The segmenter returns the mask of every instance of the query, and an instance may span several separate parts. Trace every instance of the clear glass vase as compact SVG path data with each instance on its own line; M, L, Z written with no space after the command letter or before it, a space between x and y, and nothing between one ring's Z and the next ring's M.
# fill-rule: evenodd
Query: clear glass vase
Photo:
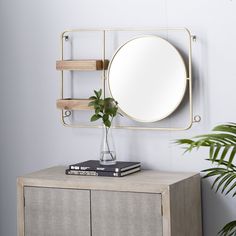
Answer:
M104 125L102 129L102 138L100 156L100 164L103 165L112 165L116 164L116 155L114 143L112 133L112 128L107 127Z

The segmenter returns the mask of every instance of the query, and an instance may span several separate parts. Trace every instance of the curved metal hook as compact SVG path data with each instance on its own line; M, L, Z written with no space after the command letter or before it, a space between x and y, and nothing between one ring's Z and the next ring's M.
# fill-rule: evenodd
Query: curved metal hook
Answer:
M65 118L71 116L72 112L69 110L65 110L63 117Z

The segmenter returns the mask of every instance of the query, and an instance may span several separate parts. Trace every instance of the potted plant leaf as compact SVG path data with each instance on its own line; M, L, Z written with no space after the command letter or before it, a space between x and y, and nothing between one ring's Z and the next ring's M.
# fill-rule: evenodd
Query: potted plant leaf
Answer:
M219 191L223 194L227 195L232 193L232 197L236 197L236 165L234 164L234 160L236 152L236 123L227 123L215 127L213 130L213 133L202 135L197 136L191 139L182 139L176 140L177 144L182 145L186 148L186 152L190 152L194 149L198 150L199 148L203 147L209 149L209 156L206 160L211 162L215 166L202 171L207 174L202 178L214 177L214 181L212 185L212 189L214 188L217 193ZM223 236L236 236L236 220L228 223L219 231L218 235Z
M90 120L92 122L101 119L103 124L103 134L101 146L100 157L100 164L105 165L112 165L116 164L116 155L114 143L112 135L112 128L111 128L114 117L118 114L118 103L114 99L110 97L102 98L102 88L98 91L94 90L94 96L89 97L90 101L89 106L93 107L95 112L92 116Z

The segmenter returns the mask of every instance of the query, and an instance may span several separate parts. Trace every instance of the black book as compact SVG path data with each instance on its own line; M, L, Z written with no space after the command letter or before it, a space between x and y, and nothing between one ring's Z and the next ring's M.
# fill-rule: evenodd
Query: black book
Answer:
M70 170L81 170L86 171L84 170L92 171L115 172L117 173L132 169L141 166L141 163L139 162L131 162L117 161L115 165L100 165L100 162L97 160L90 160L88 161L87 161L71 165L69 167Z
M68 175L88 176L98 176L115 177L121 177L137 172L141 170L141 167L137 167L126 171L121 172L117 172L101 171L82 170L76 170L66 169L65 173Z

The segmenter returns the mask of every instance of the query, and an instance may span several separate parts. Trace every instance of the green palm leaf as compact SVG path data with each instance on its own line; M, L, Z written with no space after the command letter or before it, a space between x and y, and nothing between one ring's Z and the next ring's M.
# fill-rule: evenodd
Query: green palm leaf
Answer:
M214 133L195 136L193 139L182 139L175 141L179 145L184 145L184 147L186 151L184 152L190 152L194 149L198 149L201 147L208 147L209 149L209 157L212 161L213 162L217 159L219 159L221 164L224 160L228 160L228 168L233 163L236 153L236 123L228 123L222 125L216 126L213 130Z
M221 188L221 193L226 195L232 192L232 196L235 197L236 195L236 166L233 164L236 153L236 123L229 123L225 124L219 125L212 129L213 133L195 136L193 139L182 139L175 141L179 145L184 145L185 152L190 152L194 149L198 150L201 147L205 147L209 148L209 157L207 160L218 166L201 171L207 174L202 178L206 178L215 177L214 181L211 187L215 189L215 192L218 192ZM224 226L218 235L223 236L236 236L236 221L232 221Z
M227 123L229 124L225 124L217 126L212 130L214 131L218 131L222 132L231 133L231 134L236 135L236 123Z
M228 163L229 162L228 166L231 166L235 156L236 152L236 144L233 148L233 149L230 155L229 159Z
M236 166L233 164L232 163L229 167L228 165L228 161L223 161L223 163L222 161L220 165L222 165L226 167L228 167L228 169L230 169L236 172ZM214 161L213 161L210 159L206 159L207 161L211 161L214 163L218 164L219 166L220 160L215 159Z
M221 145L217 144L214 150L214 153L212 158L211 158L213 162L216 161L220 150L221 150Z
M220 236L236 236L236 221L233 221L229 223L224 226L218 234Z
M235 166L232 166L230 170L228 167L228 165L227 161L224 161L223 164L221 162L220 167L217 167L211 168L201 171L206 173L206 175L202 178L216 177L212 185L212 188L216 188L215 192L218 192L221 187L222 187L221 193L225 193L225 195L229 194L231 192L236 189L236 171ZM220 163L220 160L216 160L215 162ZM232 194L235 194L236 190L235 192ZM207 160L211 161L210 159Z
M195 138L200 138L204 140L204 139L207 140L214 142L218 142L226 145L229 144L234 144L236 141L236 136L234 135L229 134L225 133L214 133L210 134L207 134L195 136Z

